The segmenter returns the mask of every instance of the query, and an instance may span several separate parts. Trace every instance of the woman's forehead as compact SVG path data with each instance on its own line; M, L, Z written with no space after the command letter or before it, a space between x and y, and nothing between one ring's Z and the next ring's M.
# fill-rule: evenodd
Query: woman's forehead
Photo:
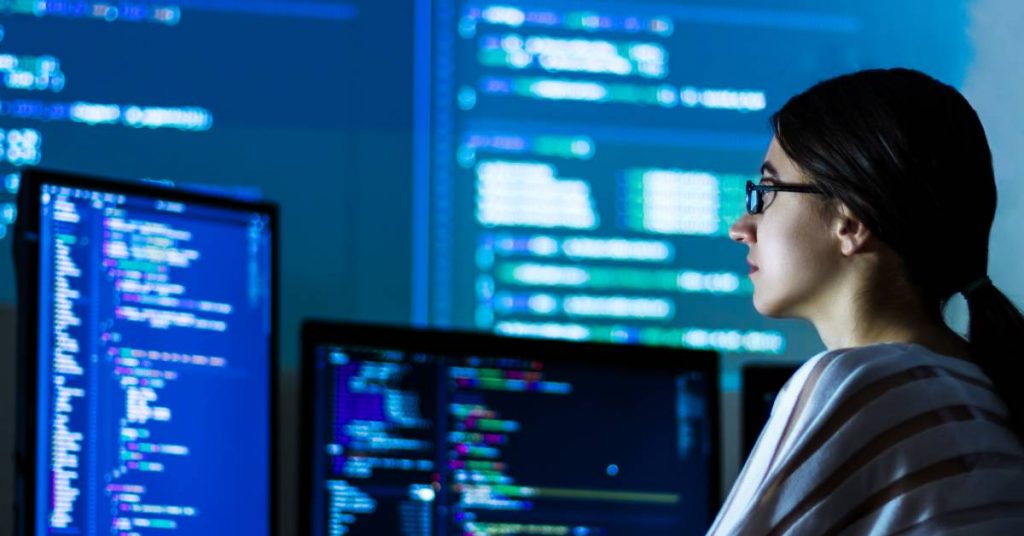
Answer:
M783 182L798 183L804 183L809 182L806 178L803 172L788 156L782 148L775 137L773 137L763 161L761 169L761 175L775 177Z

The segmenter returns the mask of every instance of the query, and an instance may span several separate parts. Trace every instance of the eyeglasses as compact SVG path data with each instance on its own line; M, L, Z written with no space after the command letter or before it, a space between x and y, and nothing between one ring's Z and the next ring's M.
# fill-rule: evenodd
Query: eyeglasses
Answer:
M773 196L765 195L774 192L780 192L809 193L825 195L825 192L816 186L808 185L760 185L748 180L746 183L746 207L747 213L753 215L763 213L765 209L773 201Z

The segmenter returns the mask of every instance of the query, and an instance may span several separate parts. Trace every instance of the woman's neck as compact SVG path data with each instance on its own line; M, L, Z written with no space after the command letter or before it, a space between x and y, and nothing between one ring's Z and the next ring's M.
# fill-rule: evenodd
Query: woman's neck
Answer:
M970 349L966 341L947 326L938 308L932 311L908 292L890 288L888 292L866 292L859 290L847 292L828 300L828 305L808 316L828 349L847 348L882 343L909 343L918 344L937 353L970 360ZM869 299L873 297L885 296L880 299Z

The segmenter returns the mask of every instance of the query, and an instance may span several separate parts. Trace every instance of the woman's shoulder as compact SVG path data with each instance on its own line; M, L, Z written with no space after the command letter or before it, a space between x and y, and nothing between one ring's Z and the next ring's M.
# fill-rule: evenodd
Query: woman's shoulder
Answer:
M794 374L789 385L785 404L778 407L777 424L784 427L779 443L787 457L803 451L805 458L822 447L835 454L849 453L876 438L890 438L896 429L909 430L905 425L919 420L925 424L959 419L957 412L949 413L949 408L969 407L978 409L998 420L1006 416L1005 406L991 388L991 383L973 362L937 354L917 345L903 344L879 344L861 347L832 350L815 355Z
M792 421L792 429L805 430L828 423L827 428L835 428L850 420L875 422L882 427L894 414L894 408L915 413L931 411L941 407L961 405L981 405L1001 414L1005 411L991 388L991 382L977 366L968 361L934 353L918 345L886 343L852 348L831 350L817 354L801 366L786 385L785 397L788 403L777 408L780 421Z
M809 395L812 390L832 395L859 390L878 382L904 376L917 377L939 375L983 385L990 385L991 381L977 365L970 361L936 353L918 344L904 343L882 343L870 345L824 351L814 356L802 365L794 375L789 388L797 388Z

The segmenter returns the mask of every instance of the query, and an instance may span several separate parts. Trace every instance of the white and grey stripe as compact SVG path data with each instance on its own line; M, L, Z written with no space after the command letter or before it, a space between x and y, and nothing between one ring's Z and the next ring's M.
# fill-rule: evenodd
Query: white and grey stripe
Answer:
M818 354L799 369L777 398L771 417L708 535L899 534L1024 534L1024 450L1019 439L1007 426L1007 410L984 373L972 362L936 354L913 344L881 344Z

